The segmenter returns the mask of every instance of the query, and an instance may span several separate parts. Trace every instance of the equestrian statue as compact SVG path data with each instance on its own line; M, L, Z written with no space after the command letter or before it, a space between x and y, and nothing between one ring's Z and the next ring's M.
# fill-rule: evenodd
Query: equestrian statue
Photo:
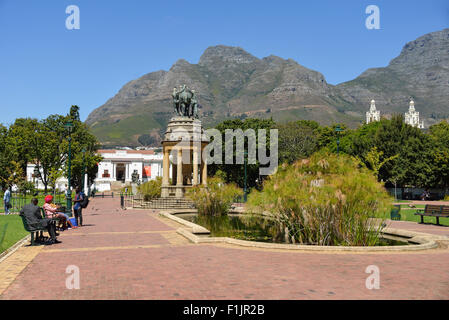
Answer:
M181 85L178 90L175 86L172 93L174 108L174 112L179 116L198 118L198 102L195 94L195 90L191 90L185 85Z

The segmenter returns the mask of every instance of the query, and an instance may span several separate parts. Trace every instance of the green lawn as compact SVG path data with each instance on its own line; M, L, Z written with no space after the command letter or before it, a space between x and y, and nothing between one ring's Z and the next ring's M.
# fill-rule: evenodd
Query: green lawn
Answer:
M0 253L4 251L26 236L29 233L24 229L21 217L17 215L0 215Z
M14 213L19 212L23 205L30 203L32 198L34 198L34 196L30 195L22 196L18 196L14 194L13 197L12 203L13 207L10 211ZM59 194L55 196L53 202L56 203L62 203L62 205L65 205L66 203L65 195L59 195ZM43 206L44 202L44 199L46 195L42 193L37 196L37 197L39 201L39 206ZM4 207L3 196L1 193L0 198L0 213L4 213ZM76 193L72 193L72 199L74 198L75 194Z
M425 207L425 205L415 205L414 204L415 208L411 208L407 205L409 204L401 204L401 211L404 210L414 210L414 212L418 209L424 209Z

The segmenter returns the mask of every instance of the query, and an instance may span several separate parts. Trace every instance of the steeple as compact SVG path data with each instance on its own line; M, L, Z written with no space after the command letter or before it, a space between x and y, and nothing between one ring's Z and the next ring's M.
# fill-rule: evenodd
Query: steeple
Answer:
M415 112L415 106L414 106L415 104L413 100L411 100L410 103L409 108L409 112Z
M405 112L405 123L418 128L423 129L424 127L424 121L420 122L419 115L419 111L418 113L415 109L415 104L412 98L409 105L409 110L406 114Z
M369 112L366 113L366 122L367 124L371 122L378 121L380 121L380 111L377 111L375 104L375 100L371 100L370 108Z

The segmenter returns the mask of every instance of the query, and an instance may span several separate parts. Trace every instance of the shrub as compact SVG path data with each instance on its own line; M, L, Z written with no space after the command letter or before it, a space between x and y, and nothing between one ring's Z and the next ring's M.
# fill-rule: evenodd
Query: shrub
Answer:
M449 195L447 195L444 197L444 201L449 201Z
M152 199L159 198L161 195L162 177L158 177L154 180L151 180L142 184L138 187L138 191L143 197L145 202L146 201L151 201Z
M187 195L194 203L200 215L214 216L218 216L227 214L235 198L243 194L242 190L232 183L226 185L221 178L217 177L208 178L208 186L196 185L187 191Z
M374 175L357 160L345 155L340 155L322 153L313 155L310 159L301 160L291 165L285 164L279 168L278 172L265 181L263 190L259 192L255 191L250 194L248 202L250 209L254 211L268 211L278 224L279 230L283 231L288 242L321 245L345 245L362 246L375 245L379 239L382 223L372 223L372 218L384 218L392 201L383 186L379 183Z

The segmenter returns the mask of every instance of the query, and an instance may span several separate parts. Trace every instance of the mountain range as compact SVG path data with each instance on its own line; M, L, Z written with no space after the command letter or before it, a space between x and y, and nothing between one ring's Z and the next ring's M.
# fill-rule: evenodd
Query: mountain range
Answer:
M368 69L355 79L335 86L328 83L321 73L307 68L290 59L284 59L273 55L260 59L240 48L220 45L207 48L196 65L181 58L167 71L163 70L149 73L124 85L117 94L89 115L86 122L104 146L119 146L158 145L168 120L174 115L171 94L174 87L184 84L196 90L201 107L200 114L204 127L209 127L226 119L251 117L266 118L271 117L278 122L300 119L314 120L326 125L339 122L354 128L363 122L371 100L375 98L377 106L385 116L407 112L409 99L414 98L416 107L427 126L449 117L449 28L422 36L406 44L399 56L393 59L387 67Z

